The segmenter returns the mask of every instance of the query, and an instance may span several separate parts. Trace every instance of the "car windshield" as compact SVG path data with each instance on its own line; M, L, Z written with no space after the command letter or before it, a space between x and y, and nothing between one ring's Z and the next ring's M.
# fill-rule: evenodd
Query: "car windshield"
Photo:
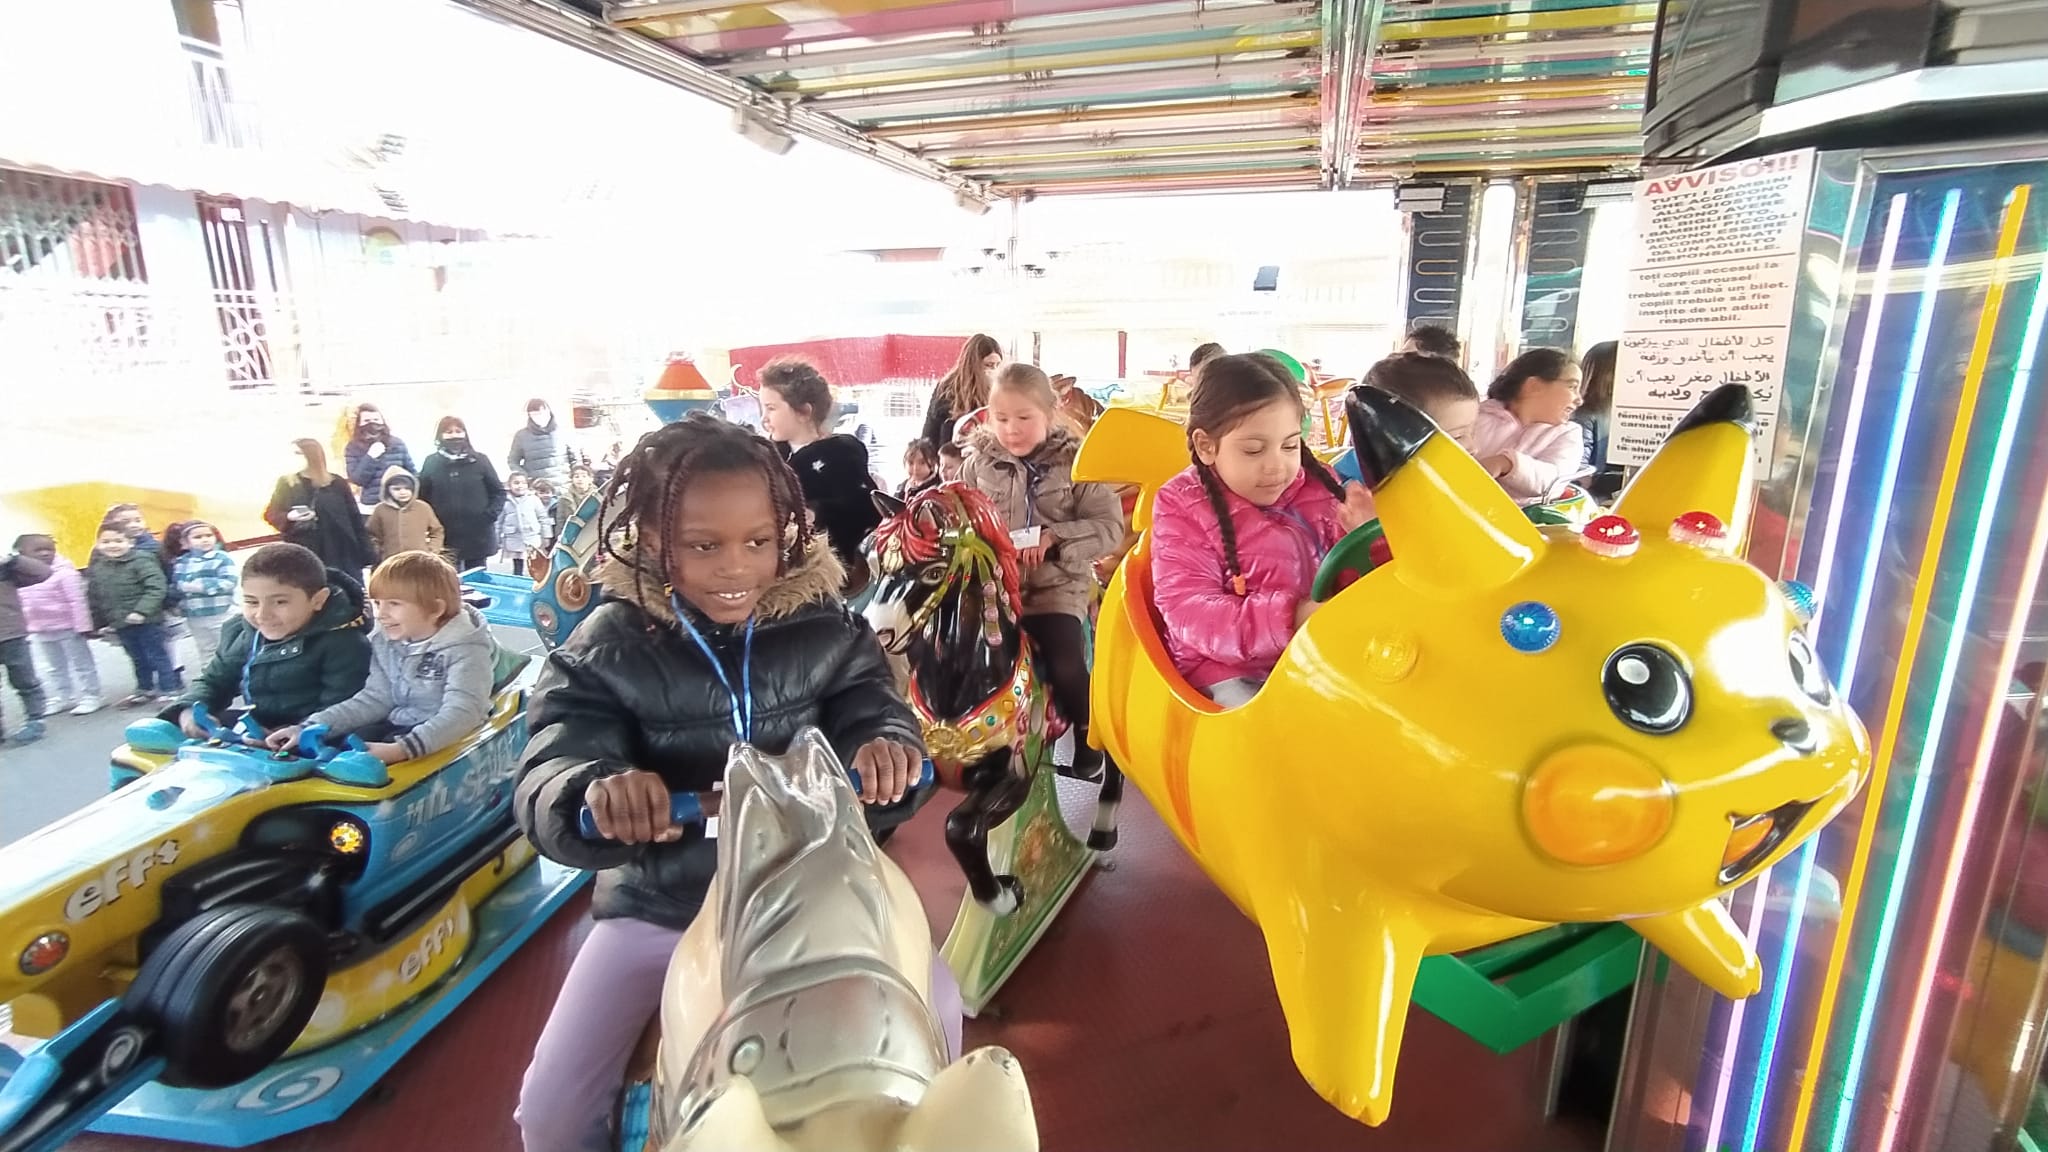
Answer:
M183 758L0 850L0 907L9 907L153 841L228 798L267 787L270 781L257 770L204 760Z

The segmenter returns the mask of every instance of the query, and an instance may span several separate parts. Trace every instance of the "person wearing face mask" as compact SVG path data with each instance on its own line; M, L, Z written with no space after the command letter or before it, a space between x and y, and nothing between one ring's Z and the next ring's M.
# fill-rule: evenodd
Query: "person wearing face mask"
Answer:
M489 459L474 452L465 423L455 416L445 417L437 427L437 451L428 457L420 469L418 498L432 507L445 528L445 547L454 557L461 572L483 567L498 548L496 526L506 500L506 491Z
M527 404L527 423L514 434L508 458L508 473L522 473L532 480L546 480L554 489L567 485L571 461L568 448L558 430L554 416L546 401L536 398Z
M382 499L381 484L386 471L396 468L410 474L417 468L405 442L391 431L385 416L375 404L363 403L355 408L353 431L343 453L347 479L359 489L361 506L373 511Z

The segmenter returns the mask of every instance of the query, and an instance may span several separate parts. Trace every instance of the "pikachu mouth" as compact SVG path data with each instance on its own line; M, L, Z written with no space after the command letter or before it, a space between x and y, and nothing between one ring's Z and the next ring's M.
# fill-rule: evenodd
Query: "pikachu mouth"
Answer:
M1732 826L1717 879L1721 886L1734 883L1755 869L1794 833L1805 816L1816 804L1812 801L1790 801L1764 813L1752 815L1731 814L1729 818Z

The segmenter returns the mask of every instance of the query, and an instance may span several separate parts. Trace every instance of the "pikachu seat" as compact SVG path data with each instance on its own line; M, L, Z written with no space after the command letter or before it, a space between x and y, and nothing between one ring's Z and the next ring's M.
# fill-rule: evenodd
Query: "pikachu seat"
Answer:
M1621 921L1715 991L1737 998L1757 991L1760 965L1719 898L1804 842L1848 803L1868 773L1869 738L1822 671L1802 627L1812 605L1803 588L1782 587L1738 556L1752 490L1754 414L1745 388L1716 390L1679 424L1609 513L1584 526L1533 523L1475 461L1419 411L1383 391L1356 387L1344 398L1350 434L1393 555L1326 601L1295 635L1263 690L1245 706L1225 711L1186 683L1169 662L1152 598L1149 539L1143 539L1109 584L1097 626L1092 731L1208 875L1262 929L1297 1068L1331 1105L1370 1125L1388 1117L1406 1014L1424 958L1488 946L1568 923ZM1135 526L1147 527L1153 492L1188 462L1183 429L1140 411L1111 409L1093 429L1075 462L1075 479L1139 485Z

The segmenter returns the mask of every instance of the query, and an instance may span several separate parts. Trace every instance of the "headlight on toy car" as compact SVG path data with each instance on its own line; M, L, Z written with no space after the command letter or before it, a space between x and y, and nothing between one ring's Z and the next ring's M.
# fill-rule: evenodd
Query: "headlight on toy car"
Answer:
M346 856L356 856L365 851L368 841L368 831L358 822L348 819L341 819L334 822L328 831L328 843L336 851Z
M28 977L40 976L52 970L67 957L70 943L68 935L61 931L51 931L40 935L30 942L21 954L19 960L20 971Z

